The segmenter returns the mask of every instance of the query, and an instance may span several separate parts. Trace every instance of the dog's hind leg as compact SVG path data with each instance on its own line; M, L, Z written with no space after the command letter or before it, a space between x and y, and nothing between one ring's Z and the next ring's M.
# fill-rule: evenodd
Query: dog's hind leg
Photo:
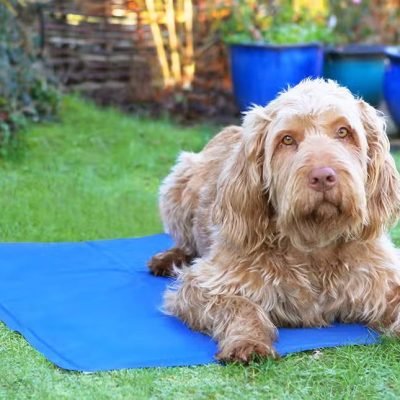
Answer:
M180 156L177 163L170 173L165 179L160 188L159 203L161 216L164 226L164 230L171 235L175 243L175 247L162 253L157 254L151 258L148 264L149 269L154 275L165 276L174 276L174 268L179 268L190 263L197 254L196 242L193 233L194 214L198 204L199 195L198 190L200 183L196 173L197 167L199 163L200 155L192 153L183 152Z

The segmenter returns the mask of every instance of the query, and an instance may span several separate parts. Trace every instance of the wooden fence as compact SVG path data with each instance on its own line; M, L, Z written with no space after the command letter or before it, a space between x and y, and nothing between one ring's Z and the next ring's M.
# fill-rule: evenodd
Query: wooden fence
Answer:
M96 99L99 103L116 103L135 106L147 103L161 110L170 109L182 113L185 117L200 114L234 113L235 109L232 98L226 49L215 35L215 23L225 15L233 0L48 0L43 13L46 59L67 88L81 92ZM398 29L398 17L389 20L387 11L399 9L400 0L380 0L374 3L374 21L384 19L379 28L389 37L394 37ZM294 0L294 4L299 7L303 5L326 7L327 0Z
M213 28L216 19L224 15L224 5L213 3L212 7L201 0L192 5L191 0L177 0L174 7L175 14L171 16L159 5L171 0L164 0L161 4L148 0L133 1L129 0L52 0L44 10L44 23L46 59L61 81L68 89L78 91L104 104L114 103L128 105L151 104L163 109L172 109L189 117L200 114L207 115L224 112L231 113L236 112L232 99L226 50L215 34ZM181 13L192 13L191 26L187 24L188 16ZM188 1L193 7L188 9Z

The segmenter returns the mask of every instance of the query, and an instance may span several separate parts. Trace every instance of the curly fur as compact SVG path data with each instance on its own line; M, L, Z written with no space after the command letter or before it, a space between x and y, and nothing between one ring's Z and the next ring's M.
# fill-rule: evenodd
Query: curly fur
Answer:
M276 326L326 326L337 320L345 322L360 322L396 335L400 334L400 270L398 253L386 233L399 216L400 206L399 176L391 156L383 118L373 108L332 81L307 80L280 95L265 107L256 106L245 115L242 127L228 127L213 138L199 154L183 153L172 171L160 188L160 207L165 230L173 236L177 248L150 260L152 271L167 275L176 272L177 283L165 293L164 311L180 318L192 328L212 335L219 343L219 360L248 362L254 355L275 357L274 344ZM331 191L314 191L307 183L310 170L320 167L329 167L335 170L339 181ZM345 138L338 137L336 133L343 125L351 133ZM296 144L284 145L281 138L290 133ZM171 251L181 255L178 263L171 259ZM191 266L184 265L192 259Z

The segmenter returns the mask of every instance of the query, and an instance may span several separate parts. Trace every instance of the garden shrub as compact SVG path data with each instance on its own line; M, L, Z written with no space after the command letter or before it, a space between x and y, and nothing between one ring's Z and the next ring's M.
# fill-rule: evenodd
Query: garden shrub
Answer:
M4 154L12 143L16 143L19 133L28 121L39 121L52 118L57 114L60 96L55 84L45 70L39 56L38 34L35 29L33 4L24 6L20 5L17 0L1 0L0 5L0 153Z

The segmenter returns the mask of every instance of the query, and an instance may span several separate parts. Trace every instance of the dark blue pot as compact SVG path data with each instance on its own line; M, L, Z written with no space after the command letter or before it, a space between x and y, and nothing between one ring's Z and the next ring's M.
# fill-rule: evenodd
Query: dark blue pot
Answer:
M230 46L230 55L231 73L235 98L238 106L241 111L247 110L252 104L265 105L276 97L278 93L289 86L294 86L307 77L317 77L322 75L323 57L323 50L322 46L318 44L292 45L283 46L259 44L235 44Z
M389 60L385 70L384 83L384 94L386 103L391 116L395 123L398 129L400 130L400 50L395 51L395 50L389 51L386 52Z
M348 87L354 95L361 97L366 101L374 106L378 106L383 98L383 84L385 64L385 48L382 46L360 45L352 45L341 48L327 50L325 55L324 76L329 79L333 79L343 86Z

